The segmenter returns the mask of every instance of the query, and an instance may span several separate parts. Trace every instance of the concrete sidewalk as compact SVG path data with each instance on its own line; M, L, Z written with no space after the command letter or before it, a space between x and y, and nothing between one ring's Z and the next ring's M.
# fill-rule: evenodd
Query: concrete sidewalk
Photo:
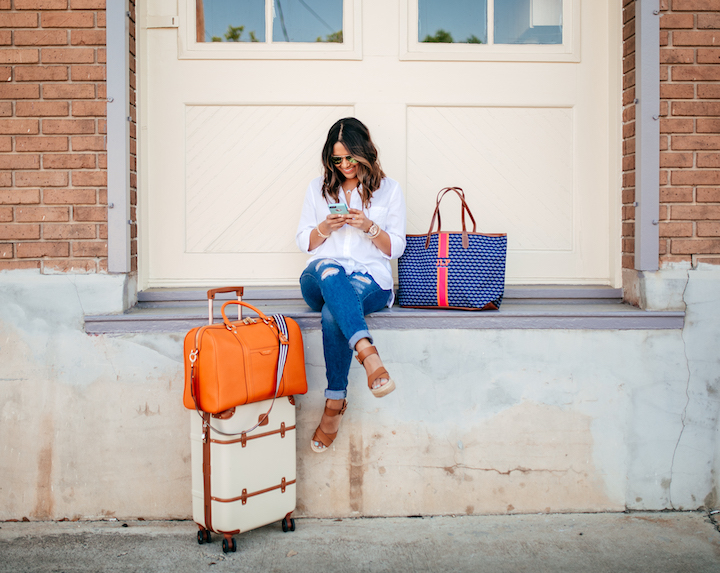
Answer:
M284 535L278 523L236 536L237 553L223 554L219 536L215 536L213 543L200 546L196 540L197 527L191 522L145 522L137 521L0 523L0 573L49 572L61 573L94 572L150 572L195 573L199 571L268 572L514 572L585 572L720 573L720 534L706 513L571 514L322 520L298 518L296 531Z

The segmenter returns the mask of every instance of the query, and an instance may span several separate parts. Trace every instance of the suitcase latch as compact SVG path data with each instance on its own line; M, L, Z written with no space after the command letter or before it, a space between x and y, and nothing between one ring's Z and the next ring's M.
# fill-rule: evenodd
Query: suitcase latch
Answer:
M246 433L242 432L240 440L242 448L246 447L247 441L247 437Z
M280 428L280 433L282 439L283 437L284 439L286 430L285 428L285 424L286 423L282 422Z
M283 477L281 481L281 492L284 493L285 493L286 485L286 479Z
M241 497L242 505L245 505L247 502L248 495L247 494L247 489L244 489L243 488Z

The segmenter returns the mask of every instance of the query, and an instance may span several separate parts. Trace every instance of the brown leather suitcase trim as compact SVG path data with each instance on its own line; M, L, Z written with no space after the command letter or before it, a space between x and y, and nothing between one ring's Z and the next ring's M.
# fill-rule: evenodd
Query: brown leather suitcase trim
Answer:
M284 478L282 478L281 483L278 485L251 493L247 493L247 489L242 489L242 495L234 498L226 499L211 497L212 501L223 503L230 503L238 501L242 501L243 506L247 503L248 498L272 491L279 489L284 493L287 486L295 484L297 480L288 481Z
M246 447L247 441L280 433L282 439L285 437L286 432L296 429L296 426L286 427L283 421L280 428L276 430L268 432L252 435L254 436L247 436L244 432L239 439L225 440L211 439L210 441L213 443L225 445L241 443L242 447Z

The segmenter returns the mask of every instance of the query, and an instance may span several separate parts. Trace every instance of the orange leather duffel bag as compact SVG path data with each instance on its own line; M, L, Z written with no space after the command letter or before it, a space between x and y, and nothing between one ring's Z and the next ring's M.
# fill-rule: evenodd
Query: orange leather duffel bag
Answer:
M244 404L307 392L303 342L300 328L294 320L280 315L268 317L255 307L240 301L226 301L222 307L223 323L211 324L189 330L184 341L185 384L183 402L186 408L217 414ZM225 310L228 305L239 305L255 312L259 316L232 322L228 319ZM278 368L284 356L284 368ZM281 378L278 385L277 380L280 370Z

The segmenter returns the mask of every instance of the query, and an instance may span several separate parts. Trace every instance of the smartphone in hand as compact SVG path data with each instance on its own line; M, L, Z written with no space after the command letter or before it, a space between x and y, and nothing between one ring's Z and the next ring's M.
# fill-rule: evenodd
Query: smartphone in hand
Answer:
M329 209L332 214L338 214L345 215L349 214L349 212L346 203L335 203L333 204L329 204Z

